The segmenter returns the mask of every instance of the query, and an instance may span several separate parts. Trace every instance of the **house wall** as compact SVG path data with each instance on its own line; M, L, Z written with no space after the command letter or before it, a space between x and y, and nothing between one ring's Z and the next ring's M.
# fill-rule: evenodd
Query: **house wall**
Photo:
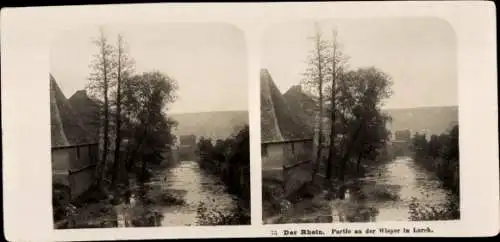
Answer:
M70 154L68 150L69 149L52 149L52 170L63 171L65 171L69 169L69 165L67 161L70 159Z
M284 187L284 191L285 197L293 193L303 186L306 183L312 180L312 173L313 165L312 161L308 160L300 163L293 167L288 168L284 170L284 181L285 179Z
M91 186L94 180L94 169L87 169L74 173L72 173L69 177L69 182L71 190L71 197L72 199L76 199L78 197L83 193L88 190L90 186Z
M75 199L88 189L92 184L94 179L95 167L98 157L98 144L92 144L90 145L68 146L69 147L52 148L52 163L53 183L56 183L68 186L71 194L71 199Z
M283 171L284 161L283 148L282 144L276 143L270 144L262 144L261 148L262 158L261 156L262 162L262 180L274 180L278 181L283 182Z
M81 169L90 165L94 165L96 163L97 153L97 145L90 145L86 146L77 146L73 148L69 149L71 163L70 161L70 169L72 170L76 170Z
M273 143L271 144L262 144L261 149L263 150L262 155L262 167L264 170L278 168L282 168L284 164L284 155L283 144L279 143Z
M263 180L277 181L281 182L284 192L283 196L287 196L302 186L307 181L311 180L312 162L312 140L308 140L306 141L299 141L262 144L262 168L263 172L262 176Z
M313 145L312 141L299 141L297 142L293 142L285 143L283 146L285 158L284 166L292 166L296 164L311 160L312 158L312 151Z

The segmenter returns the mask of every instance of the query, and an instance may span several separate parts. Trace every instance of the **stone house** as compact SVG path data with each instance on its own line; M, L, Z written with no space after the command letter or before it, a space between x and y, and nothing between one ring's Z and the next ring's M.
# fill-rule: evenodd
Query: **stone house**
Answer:
M76 199L90 188L94 181L95 169L98 158L98 144L92 137L87 129L82 124L79 115L73 108L60 89L52 75L50 77L50 91L51 133L51 142L52 172L54 192L58 197L58 203L66 203Z
M271 195L275 198L285 198L292 194L306 183L312 179L312 164L313 136L312 132L293 112L286 102L270 75L268 71L264 69L260 72L261 84L261 151L263 187L270 187L279 188L279 191L271 191L271 193L279 192L279 195Z

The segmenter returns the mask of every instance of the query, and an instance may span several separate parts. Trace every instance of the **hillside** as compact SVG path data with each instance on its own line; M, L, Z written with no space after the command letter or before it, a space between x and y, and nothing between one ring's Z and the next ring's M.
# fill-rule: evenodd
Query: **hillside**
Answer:
M213 139L224 139L230 136L238 129L248 124L248 111L215 111L213 112L183 113L184 114L170 114L170 117L177 121L178 123L177 129L173 131L176 136L193 134L198 137L209 137Z
M444 106L442 107L422 107L412 108L390 109L383 110L386 112L393 118L392 124L390 126L391 132L393 133L398 130L410 129L413 133L418 131L427 130L429 134L440 134L447 131L451 126L458 123L458 106Z

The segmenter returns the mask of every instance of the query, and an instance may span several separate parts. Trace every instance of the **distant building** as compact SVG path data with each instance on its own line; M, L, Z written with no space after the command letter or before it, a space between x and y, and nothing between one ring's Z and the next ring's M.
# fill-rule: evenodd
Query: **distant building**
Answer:
M312 131L291 111L267 70L261 70L261 148L263 185L270 183L279 184L282 188L282 196L286 197L294 192L307 182L312 179L312 153L313 146Z
M395 140L400 141L407 141L411 139L412 135L411 130L407 129L405 130L400 130L396 131L394 136Z
M407 130L399 130L395 131L393 138L393 140L388 144L392 155L397 157L398 156L406 156L410 155L410 146L412 137L412 133L410 129L405 129Z
M179 148L178 152L180 161L181 160L191 160L195 159L195 152L196 148L197 138L195 135L181 135L179 138Z
M194 135L181 135L179 141L180 139L180 145L189 146L194 146L196 143L196 136Z

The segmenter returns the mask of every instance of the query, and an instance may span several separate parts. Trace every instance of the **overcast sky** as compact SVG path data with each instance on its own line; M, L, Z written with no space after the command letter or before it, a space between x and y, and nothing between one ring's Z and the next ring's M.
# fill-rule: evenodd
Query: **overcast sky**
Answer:
M178 100L170 106L170 112L175 113L226 110L247 110L248 96L247 65L246 46L243 32L230 25L211 23L170 23L172 24L105 26L106 33L110 36L110 40L115 43L117 33L122 33L129 47L130 55L135 59L137 72L158 70L176 79L179 85ZM91 26L71 30L62 34L54 40L51 52L51 72L67 98L74 94L78 90L83 89L88 81L89 65L92 55L96 53L97 49L92 43L92 39L98 36L100 26Z
M455 34L451 26L446 22L438 19L426 18L395 18L392 19L333 20L319 22L326 36L330 38L332 28L336 27L343 52L350 57L349 65L352 69L359 67L374 66L390 75L393 79L393 96L386 101L385 108L400 108L426 106L458 105L457 94L458 90L456 44ZM286 92L290 86L298 84L302 78L301 74L305 68L305 60L312 43L308 38L314 31L314 22L304 21L282 24L273 26L266 31L263 40L263 52L262 59L263 67L267 68L281 91Z

